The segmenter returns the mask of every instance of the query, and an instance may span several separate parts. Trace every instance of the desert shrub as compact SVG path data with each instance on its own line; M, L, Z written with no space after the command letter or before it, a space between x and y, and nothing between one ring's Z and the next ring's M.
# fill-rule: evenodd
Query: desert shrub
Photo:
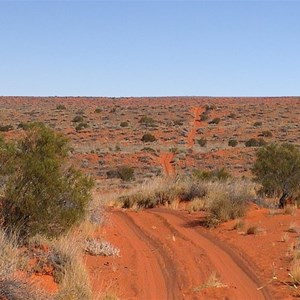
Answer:
M141 141L146 142L153 142L157 140L155 136L149 133L147 133L143 135Z
M60 104L56 106L56 109L59 110L66 110L66 106L61 104Z
M207 195L208 189L207 191L207 186L202 182L195 182L191 179L180 186L182 187L179 189L178 196L180 200L185 201L192 201L195 199L197 199L205 197Z
M156 121L152 118L147 116L143 116L139 121L139 123L140 123L146 126L147 127L151 127L155 126Z
M12 151L12 157L14 164L10 171L9 175L5 188L5 196L0 205L1 209L0 211L4 227L8 230L12 230L19 229L21 237L28 237L39 233L49 236L56 236L64 232L84 217L87 205L91 198L91 189L94 183L91 179L69 165L68 160L68 156L69 146L66 138L43 125L33 123L30 125L24 138L19 141L17 145L17 151Z
M236 139L230 139L228 142L228 146L235 147L237 146L238 142Z
M100 240L88 238L86 241L84 249L88 254L95 256L119 256L120 252L120 250L108 242L104 240Z
M122 207L125 208L131 208L136 206L138 208L152 208L156 206L156 199L154 193L148 193L144 194L140 191L132 195L124 196L120 197L119 200L120 201L122 202Z
M193 175L194 178L198 180L225 180L230 178L232 176L224 169L226 168L222 168L220 169L216 169L211 171L201 170L194 170Z
M119 168L118 169L119 178L120 178L125 181L130 181L134 179L134 169L131 167L125 166L123 166Z
M287 198L300 190L300 151L295 145L286 143L282 144L275 144L273 143L258 150L252 171L255 176L255 180L262 184L264 192L268 195L281 195L279 206L283 207Z
M250 139L245 142L245 146L248 147L258 147L265 146L267 144L266 141L265 142L262 138L256 139L257 138L252 138Z
M102 111L102 109L100 108L96 108L94 112L97 113L101 113Z
M128 127L129 125L130 124L126 121L120 123L120 127Z
M84 119L81 115L77 115L73 118L72 122L77 123L85 121L84 120Z
M82 130L83 129L87 128L90 126L85 122L80 122L75 128L75 129L77 132Z
M247 201L249 201L254 197L255 193L254 187L252 183L241 181L236 180L234 181L229 181L221 183L214 183L209 187L207 196L208 206L208 224L215 224L220 222L224 222L229 220L243 217L245 215L247 207Z
M219 124L220 120L220 118L215 118L208 123L210 124Z
M253 125L254 127L258 127L262 126L262 122L260 121L256 121Z
M273 135L271 131L262 131L262 133L258 136L268 137L272 137Z
M204 147L207 143L207 139L203 138L199 138L201 139L197 139L197 143L198 143L200 147Z
M0 132L7 132L13 130L13 126L11 125L0 125Z
M119 178L125 181L130 181L134 179L134 170L132 167L126 166L122 166L116 169L107 171L107 177L110 178Z

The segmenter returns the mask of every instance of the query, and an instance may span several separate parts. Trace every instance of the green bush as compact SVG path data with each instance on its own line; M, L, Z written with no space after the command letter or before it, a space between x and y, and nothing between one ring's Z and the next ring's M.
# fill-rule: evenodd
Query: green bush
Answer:
M287 197L300 191L300 151L295 145L286 143L282 144L276 144L272 143L258 150L256 159L252 171L255 176L256 181L260 182L263 187L263 191L268 195L274 195L281 196L279 202L279 206L284 206Z
M153 142L157 140L155 136L149 133L145 133L147 134L144 134L141 140L141 141L146 142Z
M43 125L39 124L30 124L23 139L19 141L15 149L11 150L9 158L13 160L13 166L10 167L8 179L5 188L5 196L0 205L1 209L0 211L3 222L3 226L9 231L20 230L20 236L24 238L38 234L42 234L50 237L57 236L66 231L84 217L86 211L87 205L91 198L91 189L93 185L93 180L84 175L79 171L69 166L68 157L69 146L66 138ZM1 149L11 148L11 145L3 146L3 142Z
M230 139L228 142L228 146L235 147L237 146L238 142L238 141L234 139Z

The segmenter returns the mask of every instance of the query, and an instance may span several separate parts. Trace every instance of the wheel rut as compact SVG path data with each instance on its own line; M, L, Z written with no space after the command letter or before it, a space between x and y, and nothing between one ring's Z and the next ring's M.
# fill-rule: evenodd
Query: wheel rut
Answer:
M179 291L176 271L173 266L173 261L166 252L162 244L154 238L144 232L136 223L130 215L122 211L111 211L111 220L119 231L126 235L128 240L136 251L136 259L137 267L140 268L139 276L142 277L143 286L141 288L142 293L137 297L140 299L147 299L151 300L162 299L182 299Z
M191 220L180 212L159 208L151 210L151 212L165 219L166 226L168 226L181 235L183 235L186 240L189 240L200 248L204 250L208 258L223 280L227 284L235 287L235 291L236 299L273 299L267 288L259 290L258 289L262 284L259 279L252 270L247 262L231 248L227 245L211 235L207 230L197 227L194 228L188 225Z
M216 238L205 229L191 224L192 219L182 211L176 211L163 208L156 208L138 212L115 210L110 211L112 221L117 231L125 237L133 252L134 272L139 278L138 283L133 282L131 288L136 291L135 299L160 299L164 300L179 299L235 299L239 300L273 299L267 288L257 290L262 284L249 263L233 249ZM217 273L225 287L197 292L195 288L204 286L212 272Z

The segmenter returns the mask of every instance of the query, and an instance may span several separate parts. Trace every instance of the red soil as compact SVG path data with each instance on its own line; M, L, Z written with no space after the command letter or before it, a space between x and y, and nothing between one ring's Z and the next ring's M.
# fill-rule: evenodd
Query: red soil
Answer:
M175 174L175 170L173 165L172 164L173 161L175 156L174 153L168 152L166 153L161 153L159 157L159 162L161 166L162 166L164 171L166 175L170 176Z
M111 242L121 250L121 258L103 258L87 257L87 265L93 274L97 270L98 276L92 276L94 291L103 290L114 291L119 297L129 299L272 299L267 288L257 290L262 284L253 270L253 266L236 251L196 224L190 216L185 212L157 208L138 212L114 210L110 211L111 226L106 229ZM210 275L215 272L224 286L218 288L205 286Z
M200 116L204 110L203 108L199 107L193 107L191 111L193 112L194 116L194 120L192 124L192 128L189 133L187 139L187 143L189 147L191 147L193 146L195 142L196 131L199 127L200 129L201 124L200 120Z

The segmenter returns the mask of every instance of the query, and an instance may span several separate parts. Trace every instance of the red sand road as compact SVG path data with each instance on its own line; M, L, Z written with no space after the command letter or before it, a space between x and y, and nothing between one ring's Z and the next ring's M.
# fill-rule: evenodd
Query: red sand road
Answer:
M159 158L159 162L163 168L166 175L170 176L175 174L175 170L173 164L172 166L172 162L174 159L174 153L168 152L164 153L161 153Z
M115 270L112 275L117 289L117 294L126 299L145 299L150 300L163 299L254 299L272 299L267 288L257 290L262 284L253 271L250 264L226 244L218 240L206 230L192 224L188 214L183 211L176 211L160 208L136 212L132 211L123 211L114 209L109 211L109 216L112 226L110 234L112 241L121 251L121 258L105 258L115 264ZM224 285L223 287L204 287L209 275L215 272L218 274L221 281ZM101 277L109 280L111 275L107 274L102 270ZM94 262L87 262L88 266L97 263L96 258ZM94 281L93 285L96 290L98 283Z
M199 107L194 107L193 106L192 111L194 115L194 119L191 130L190 131L187 138L187 143L189 147L192 147L194 145L195 141L195 137L197 129L201 126L200 117L200 116L204 110L203 108Z

